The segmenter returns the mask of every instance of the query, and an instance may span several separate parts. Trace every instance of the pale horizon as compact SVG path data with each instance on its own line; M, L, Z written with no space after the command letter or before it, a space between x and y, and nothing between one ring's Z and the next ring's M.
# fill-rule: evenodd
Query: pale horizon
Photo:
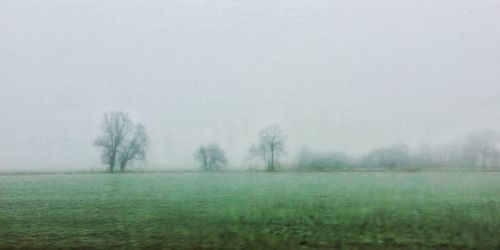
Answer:
M144 124L151 139L146 163L132 169L193 169L198 166L192 156L199 145L216 141L226 152L230 167L243 168L249 164L246 159L250 145L258 140L258 131L273 124L280 126L287 135L286 145L288 153L283 162L292 162L303 147L319 151L340 151L357 158L374 148L400 143L415 147L424 144L450 143L468 132L479 129L500 129L500 2L492 0L472 1L330 1L326 2L276 1L249 2L221 0L208 3L201 1L88 1L34 1L0 0L0 171L106 169L93 142L99 134L103 114L116 109L127 112L133 121Z

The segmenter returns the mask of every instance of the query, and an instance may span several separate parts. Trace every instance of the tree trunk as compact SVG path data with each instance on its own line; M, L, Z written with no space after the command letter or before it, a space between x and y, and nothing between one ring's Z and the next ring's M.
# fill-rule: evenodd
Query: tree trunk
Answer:
M270 151L271 151L269 156L270 156L269 160L268 161L268 166L267 170L269 171L273 171L274 169L274 150L273 146L271 146Z
M113 150L112 154L111 152L110 160L110 164L109 171L112 172L114 171L114 169L116 161L116 150Z
M124 171L126 167L127 161L123 160L125 161L121 161L120 164L120 171L123 172Z
M273 171L274 169L274 149L275 148L271 147L271 152L270 167L270 171Z
M115 163L115 159L112 157L110 160L109 167L109 171L112 172L114 171Z

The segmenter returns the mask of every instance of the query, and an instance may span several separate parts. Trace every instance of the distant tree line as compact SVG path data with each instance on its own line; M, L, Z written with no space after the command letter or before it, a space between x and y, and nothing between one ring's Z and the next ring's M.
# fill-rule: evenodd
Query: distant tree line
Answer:
M500 133L494 130L480 130L470 133L451 144L432 145L421 145L413 150L405 144L395 144L391 146L374 149L362 157L354 158L339 152L317 152L305 149L300 152L296 161L288 166L279 166L280 158L286 154L285 142L286 136L279 126L273 125L262 130L258 134L258 141L249 148L250 158L256 159L264 165L268 171L274 171L279 168L289 168L306 171L325 171L360 168L365 169L387 169L391 170L406 169L461 168L486 170L491 169L500 169L500 152L498 148L500 144ZM109 172L114 172L118 166L120 171L124 171L128 165L145 160L149 141L145 127L141 124L132 122L127 113L119 111L113 111L104 115L101 128L102 132L95 140L94 145L100 149L102 163L107 165ZM228 163L225 152L216 142L205 145L200 145L193 156L203 171L219 171L224 169Z
M406 144L396 144L391 146L374 149L369 152L365 155L356 159L347 157L345 154L335 152L325 153L321 153L305 150L300 153L296 164L298 170L322 171L357 168L368 169L387 169L391 170L452 168L485 170L492 169L500 169L500 133L494 130L479 130L470 133L458 139L455 143L449 144L442 144L433 146L425 144L419 146L412 151Z
M300 170L323 171L334 170L339 170L349 168L354 166L353 160L352 160L346 155L342 153L336 152L316 152L305 149L299 153L299 157L297 163L297 168Z

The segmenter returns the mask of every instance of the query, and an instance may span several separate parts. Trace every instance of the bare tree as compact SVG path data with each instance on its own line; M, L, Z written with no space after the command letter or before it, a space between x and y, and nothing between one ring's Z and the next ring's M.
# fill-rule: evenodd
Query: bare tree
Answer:
M148 141L143 125L134 126L133 122L129 119L128 114L120 111L113 111L108 114L104 114L102 129L102 134L95 140L94 145L101 149L101 159L103 163L109 166L109 171L112 172L118 162L122 171L125 169L127 163L133 160L144 159L146 146Z
M259 136L259 144L251 146L249 151L252 156L260 157L267 165L267 171L274 171L276 163L281 155L285 153L285 141L286 137L282 130L277 126L274 125L260 131Z
M146 133L145 128L141 123L135 126L134 130L131 134L130 138L127 138L124 144L119 148L119 152L118 157L120 164L120 170L124 171L128 163L132 162L136 160L141 161L145 160L146 151L149 141L148 137Z
M199 147L195 154L195 160L197 160L199 162L202 169L202 170L207 171L209 170L208 165L208 154L206 146L203 146L203 145Z
M113 172L116 163L119 147L121 146L130 130L132 127L132 123L127 114L123 112L119 111L114 111L104 115L102 128L103 134L98 137L95 141L94 145L101 148L101 159L103 163L109 165L109 171Z
M227 164L227 160L224 151L220 148L218 144L214 143L206 146L201 145L195 154L195 158L200 164L201 168L205 171L218 171Z

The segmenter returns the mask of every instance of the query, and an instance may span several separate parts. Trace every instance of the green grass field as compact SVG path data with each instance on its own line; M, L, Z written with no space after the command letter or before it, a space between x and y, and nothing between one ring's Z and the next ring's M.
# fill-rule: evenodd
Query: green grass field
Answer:
M14 175L0 176L0 248L155 248L178 249L474 249L500 249L500 173L258 173L231 172L227 173L142 173L108 174Z

